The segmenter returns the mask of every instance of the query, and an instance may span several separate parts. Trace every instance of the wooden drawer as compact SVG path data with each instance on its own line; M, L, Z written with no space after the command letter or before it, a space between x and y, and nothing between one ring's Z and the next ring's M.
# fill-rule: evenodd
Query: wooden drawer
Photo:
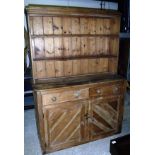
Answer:
M87 99L89 96L89 90L87 89L78 89L74 90L62 90L55 92L49 93L42 95L42 97L43 105L47 105L57 103L63 102L72 101L83 99Z
M121 94L122 90L122 88L121 84L113 84L115 85L111 85L99 86L91 88L90 89L90 97L103 96L112 95L116 95Z

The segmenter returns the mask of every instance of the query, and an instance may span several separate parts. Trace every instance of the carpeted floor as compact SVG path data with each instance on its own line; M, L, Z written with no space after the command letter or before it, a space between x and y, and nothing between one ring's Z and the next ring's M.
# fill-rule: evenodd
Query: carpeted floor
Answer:
M119 134L114 135L109 137L92 142L85 144L77 146L59 151L53 153L47 154L50 155L110 155L109 148L110 144L110 140L114 138L122 136L130 133L130 107L129 102L130 97L128 92L126 95L125 103L124 116L122 130L123 131ZM24 154L27 155L42 155L40 146L38 138L36 126L35 119L34 109L30 110L25 110L24 115L24 128L25 132L24 133Z

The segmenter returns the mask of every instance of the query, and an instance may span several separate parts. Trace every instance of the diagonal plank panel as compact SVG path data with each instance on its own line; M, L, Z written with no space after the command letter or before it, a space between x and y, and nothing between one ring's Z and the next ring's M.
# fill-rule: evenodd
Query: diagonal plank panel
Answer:
M55 137L55 140L54 138L53 143L56 142L56 141L64 132L74 120L78 115L80 113L81 109L79 109L76 113L72 118L73 119L69 119L71 120L67 123L69 124L66 124L66 125L61 131L58 135L59 136Z
M115 128L117 123L116 120L112 119L110 114L109 113L109 112L102 108L101 109L99 105L95 105L94 107L94 111L101 117L105 120L114 128Z
M54 124L53 125L54 120L52 123L52 127L50 129L50 133L56 128L58 124L62 122L67 113L65 112L63 113L62 114L58 119L57 118Z
M93 112L93 118L95 118L98 122L102 122L107 128L112 129L113 127L105 120L96 113L95 112L94 110Z
M109 128L108 128L102 123L98 121L94 118L93 121L93 123L101 129L103 129L101 130L106 132L109 131Z

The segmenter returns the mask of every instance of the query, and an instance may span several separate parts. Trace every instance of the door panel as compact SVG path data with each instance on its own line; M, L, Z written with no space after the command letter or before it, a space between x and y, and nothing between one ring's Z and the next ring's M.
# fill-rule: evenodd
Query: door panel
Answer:
M78 102L73 102L59 103L59 105L55 104L56 105L46 106L44 108L44 120L45 128L46 146L49 148L53 148L51 147L57 148L65 146L67 147L80 142L84 139L84 118L85 110L84 105L86 101L76 101Z
M90 130L91 139L96 139L105 135L108 133L117 131L118 127L118 122L120 103L120 99L119 97L105 98L99 97L101 98L92 99L91 102L91 106L89 122Z

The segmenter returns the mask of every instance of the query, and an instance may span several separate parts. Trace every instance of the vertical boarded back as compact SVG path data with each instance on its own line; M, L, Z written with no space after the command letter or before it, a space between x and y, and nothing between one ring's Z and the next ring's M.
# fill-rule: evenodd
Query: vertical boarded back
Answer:
M34 35L42 35L43 33L43 21L42 17L33 17L33 29Z
M72 47L71 44L72 46L72 41L71 37L63 37L63 43L64 57L71 57L72 55ZM64 75L67 76L71 76L72 74L72 60L66 60L68 61L64 61Z
M96 55L104 54L103 53L103 41L102 43L103 39L102 37L96 37Z
M71 20L71 27L72 25L71 31L72 29L72 34L80 34L80 18L71 18L72 22Z
M103 22L103 34L110 34L111 32L111 24L110 21L111 23L111 18L107 19L109 18L104 18L102 22Z
M114 17L116 18L112 18L111 21L110 26L111 24L111 34L119 34L120 30L120 18L118 17Z
M72 53L73 57L80 56L81 54L80 38L81 37L72 37ZM72 74L74 75L76 75L80 74L80 68L81 66L80 59L76 59L72 61L72 72L73 70Z
M66 57L71 57L72 55L72 38L70 37L63 37L62 40L63 56Z
M46 37L44 38L45 46L45 57L49 57L54 58L54 53L55 55L54 48L54 41L53 37Z
M88 33L91 34L96 34L96 22L95 18L88 18Z
M53 17L53 33L56 34L62 34L62 18L60 17Z
M45 61L35 61L34 64L35 68L34 73L34 77L35 79L40 78L46 78L46 72Z
M71 76L72 74L72 60L66 60L68 61L64 61L64 76Z
M88 38L86 37L81 37L81 55L86 56L87 56L89 52L88 51ZM89 72L88 70L89 64L89 63L88 59L81 59L81 74L85 74Z
M63 57L64 53L62 52L64 52L62 42L62 37L54 37L54 50L56 59L58 57Z
M89 55L96 55L96 41L95 37L88 37L88 49ZM90 59L88 60L89 68L88 66L89 72L90 73L95 73L96 72L96 68L98 64L98 59Z
M63 17L62 20L62 26L63 34L71 34L72 30L72 24L71 26L72 22L72 21L70 17Z
M108 72L108 64L109 66L108 62L109 62L108 58L100 58L99 61L97 68L96 67L97 72L101 73L105 73Z
M35 38L34 41L34 52L35 58L41 58L45 56L44 47L44 39L42 38Z
M54 42L53 37L47 38L46 37L44 38L45 42L45 57L50 58L54 58L55 55L54 52L53 40ZM47 78L54 77L55 77L55 67L54 60L47 60L45 61L46 65L46 74Z
M64 76L64 72L63 67L64 69L63 65L64 67L63 62L64 61L55 61L55 65L54 63L55 67L55 75L56 77L60 77Z
M59 57L63 57L63 50L62 41L62 37L54 37L54 46L55 58ZM56 34L62 34L62 17L53 17L53 33ZM56 77L60 77L64 76L63 61L56 61L54 62L55 70L55 75Z
M52 78L55 77L55 65L54 61L48 60L46 62L46 74L47 78L51 78L50 77Z
M119 38L117 37L111 37L110 40L109 47L109 51L111 55L113 55L117 56L119 51Z
M109 53L109 46L110 42L108 41L110 41L110 37L103 37L102 40L102 47L101 54L106 55L110 54Z
M110 58L108 61L108 68L109 66L108 70L110 73L115 74L117 73L117 67L118 59L114 58Z
M103 19L101 18L96 18L96 34L103 34L103 28L104 30L103 25Z
M38 7L34 10L29 12L28 18L29 22L29 28L30 40L32 63L33 73L34 79L39 78L37 79L47 78L49 79L55 77L66 77L82 75L93 74L94 76L98 73L117 73L119 46L120 17L119 14L113 12L107 11L94 10L95 12L89 9L79 11L76 7L72 13L69 8L56 7L45 9ZM38 8L40 11L38 15L37 12Z
M72 44L71 42L72 46L72 54L71 52L72 56L76 56L74 57L79 56L80 56L81 52L80 41L80 37L72 37L72 42L71 40Z
M88 18L82 18L81 16L80 21L80 33L83 34L88 34L89 33L88 24Z
M97 67L99 63L99 60L97 59L90 59L89 62L89 73L93 73L97 72Z
M43 26L44 34L53 34L53 18L51 17L43 17Z
M73 73L71 74L76 75L82 74L81 73L81 60L80 59L78 60L74 60L72 61L73 67L72 69Z

